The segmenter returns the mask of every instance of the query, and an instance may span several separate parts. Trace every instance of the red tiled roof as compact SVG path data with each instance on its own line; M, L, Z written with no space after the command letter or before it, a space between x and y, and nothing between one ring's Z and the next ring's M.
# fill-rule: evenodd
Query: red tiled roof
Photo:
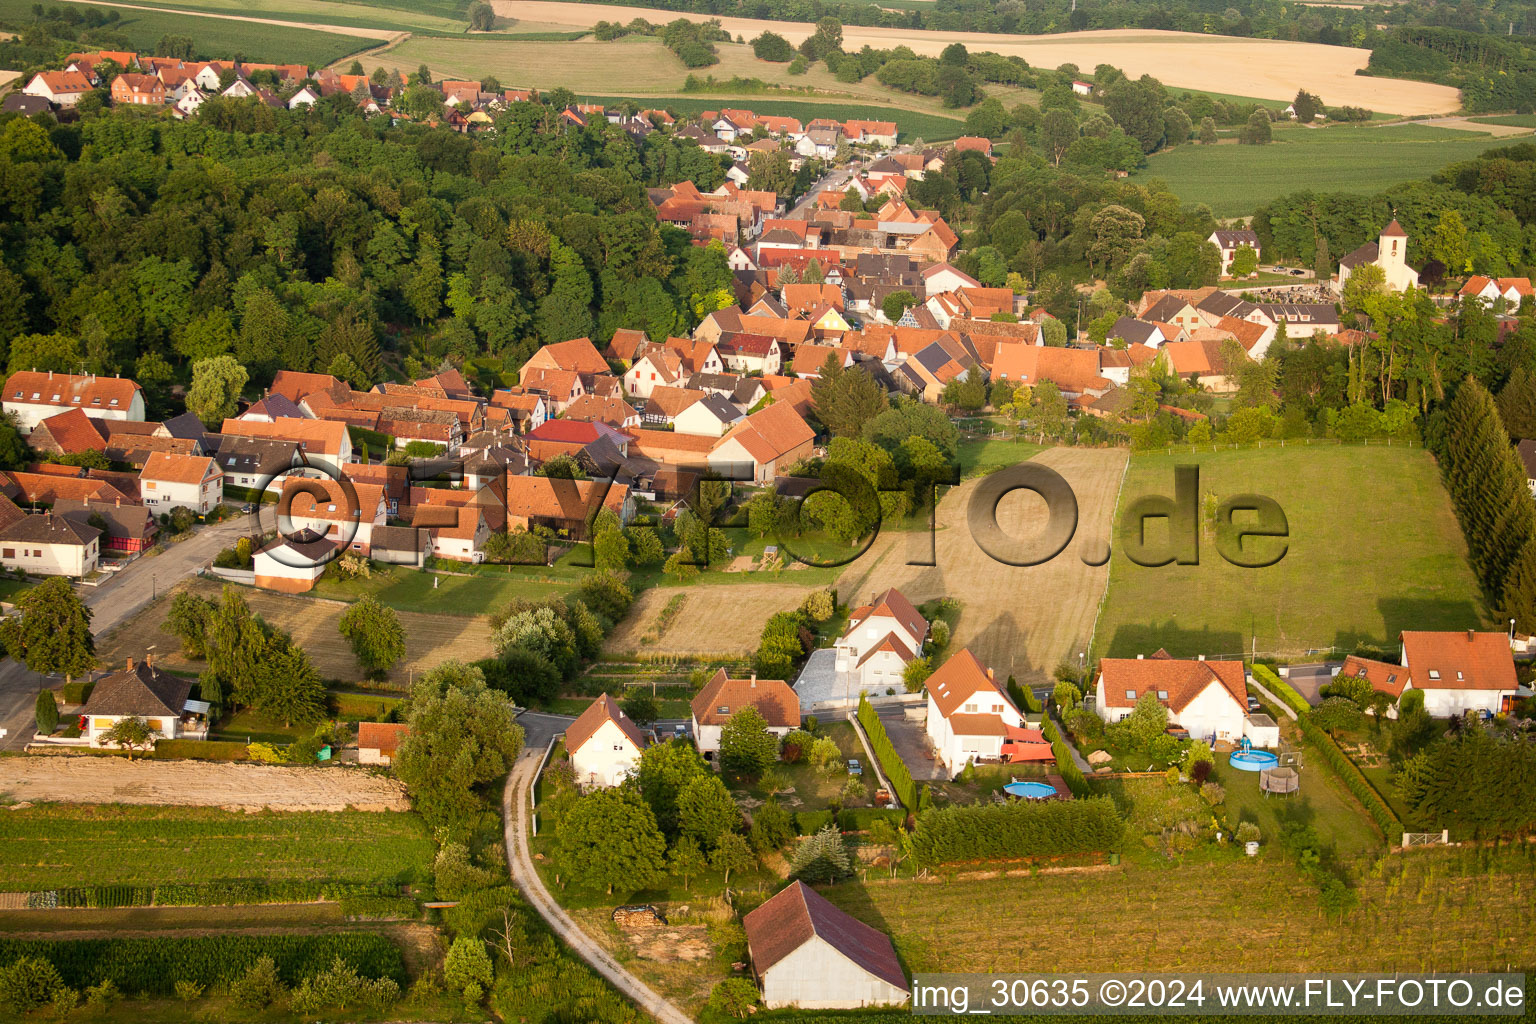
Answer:
M91 411L127 411L140 388L134 381L125 378L76 375L55 372L19 371L7 378L3 395L5 402L35 405L49 405L64 408L79 408Z
M1514 691L1518 685L1514 664L1507 636L1502 632L1467 631L1404 631L1401 635L1403 657L1414 687L1421 689L1485 690Z
M387 723L363 722L358 725L358 749L377 749L381 755L393 755L410 732L410 726L402 723Z
M897 588L890 588L873 598L870 604L860 607L851 613L848 632L868 618L877 617L887 617L896 620L909 634L920 641L926 636L927 622L921 614Z
M1149 657L1137 659L1103 659L1099 668L1106 705L1116 707L1131 707L1146 692L1165 692L1168 696L1159 700L1175 712L1182 710L1197 696L1213 684L1225 690L1240 707L1246 707L1246 678L1243 663L1239 661L1216 661L1192 659L1175 659L1162 650Z
M783 680L730 679L722 667L691 701L693 716L700 725L724 725L735 712L748 705L756 707L770 727L797 727L800 722L799 698Z
M941 714L946 718L951 718L969 698L983 690L1002 696L1005 703L1011 702L991 671L983 666L968 649L963 648L932 673L926 684L929 693ZM994 718L998 716L989 715L983 717Z
M1339 672L1339 677L1361 677L1366 679L1375 690L1381 691L1398 698L1411 680L1408 670L1399 665L1350 655L1345 660Z
M44 429L65 454L72 454L90 450L101 451L106 441L101 427L85 413L84 408L72 408L66 411L46 418L38 423L37 429Z
M173 454L161 451L155 451L150 453L140 474L141 479L184 484L200 484L206 477L211 469L215 476L220 472L215 461L208 457Z
M758 463L766 463L786 455L814 438L814 432L791 404L775 402L750 415L730 429L721 440L721 444L734 439L739 442Z

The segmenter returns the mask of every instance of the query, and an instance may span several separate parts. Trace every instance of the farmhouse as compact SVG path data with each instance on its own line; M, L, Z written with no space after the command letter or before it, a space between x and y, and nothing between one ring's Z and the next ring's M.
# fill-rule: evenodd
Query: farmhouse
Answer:
M743 918L751 961L766 1008L837 1009L906 1003L910 991L889 937L840 910L798 879Z
M1215 245L1220 253L1221 262L1220 277L1230 277L1232 261L1239 247L1247 246L1253 250L1256 258L1260 257L1262 251L1257 233L1250 229L1217 229L1209 236L1208 241Z
M1098 712L1106 722L1120 721L1132 713L1138 700L1150 692L1169 711L1168 722L1186 729L1193 738L1233 741L1243 738L1246 718L1246 678L1242 662L1195 659L1175 659L1161 649L1151 656L1128 659L1105 658L1101 662L1095 693Z
M994 670L984 667L968 649L961 649L930 676L927 682L927 735L940 761L951 775L958 773L968 762L998 761L1002 759L1005 740L1022 736L1024 723L1021 715L997 683Z
M21 569L32 574L83 577L95 570L100 553L101 530L80 519L52 512L27 515L7 499L0 520L0 564L9 569Z
M156 451L151 453L140 473L140 488L146 504L154 507L155 512L168 512L177 507L185 507L198 514L205 515L221 504L223 499L223 472L214 459L206 456L179 455Z
M408 725L401 723L386 723L364 722L358 725L358 759L360 764L389 765L403 740L409 735L410 729Z
M776 403L761 409L733 425L708 455L709 466L727 479L750 480L759 484L771 481L780 471L809 456L814 448L814 432L789 403Z
M721 729L734 713L747 706L755 707L765 720L769 732L781 738L800 724L799 698L783 680L759 680L755 674L748 679L730 679L725 669L721 668L691 701L693 732L698 750L708 756L719 750Z
M80 713L84 723L82 734L92 746L107 745L104 736L119 720L136 717L142 719L158 739L201 739L206 737L206 728L194 728L187 701L192 681L187 677L159 671L149 658L137 663L129 657L124 668L97 681Z
M906 597L892 587L851 613L848 628L835 644L835 670L839 673L853 673L859 686L875 688L898 685L901 681L906 665L921 652L928 630L928 623Z
M646 738L632 720L628 718L609 695L604 693L584 710L566 730L565 743L577 784L584 789L618 786L636 770L642 752L647 745Z

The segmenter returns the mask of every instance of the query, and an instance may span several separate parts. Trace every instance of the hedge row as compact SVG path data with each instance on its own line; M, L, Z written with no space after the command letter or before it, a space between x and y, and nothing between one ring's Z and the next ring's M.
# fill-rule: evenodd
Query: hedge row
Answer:
M1303 713L1298 720L1302 733L1322 754L1334 771L1362 804L1377 823L1391 846L1400 846L1404 829L1403 824L1375 788L1326 731L1312 722L1309 715Z
M1023 687L1010 677L1007 684L1009 695L1017 707L1027 713L1038 714L1043 713L1044 709L1043 703L1035 696L1032 689Z
M914 856L919 865L929 866L951 862L1004 859L1077 853L1118 851L1125 826L1112 801L1107 796L1069 801L1021 801L999 805L952 806L922 812L913 839Z
M197 883L175 883L152 886L115 885L64 888L32 893L29 898L29 906L96 909L159 906L209 906L337 901L362 896L398 896L399 886L391 884L345 883L306 880L267 881L237 879Z
M797 831L800 835L813 835L821 829L834 823L833 811L827 810L795 812L793 816Z
M1310 711L1310 706L1300 694L1266 665L1255 663L1252 668L1252 673L1258 683L1270 691L1301 715Z
M909 771L895 750L877 713L865 696L861 694L857 715L859 723L869 739L873 752L902 805L910 810L915 810L917 805L916 788Z
M69 940L32 940L0 939L0 968L24 957L45 958L55 966L66 984L80 990L111 979L122 992L170 995L177 981L191 981L206 986L224 985L239 977L263 955L272 957L283 980L290 985L328 969L338 955L366 977L389 977L403 984L406 979L401 950L382 935L358 932L317 935L233 935L193 938L125 938Z
M1051 744L1057 768L1064 781L1075 797L1080 799L1089 795L1090 789L1086 778L1072 757L1071 750L1057 728L1053 719L1048 716L1042 720L1042 734Z
M837 813L837 822L840 829L847 832L858 831L867 831L874 821L884 819L896 824L905 822L908 812L900 809L870 808L847 808Z

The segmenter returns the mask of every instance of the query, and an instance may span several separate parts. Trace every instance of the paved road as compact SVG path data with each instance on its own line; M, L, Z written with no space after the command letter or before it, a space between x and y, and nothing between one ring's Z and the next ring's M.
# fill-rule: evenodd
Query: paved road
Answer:
M528 823L528 794L545 747L556 729L552 720L558 716L526 714L519 718L528 735L529 741L509 776L504 791L505 838L512 878L529 901L562 940L600 975L641 1008L663 1024L691 1024L691 1018L630 973L594 941L588 937L551 896L537 873L526 843Z

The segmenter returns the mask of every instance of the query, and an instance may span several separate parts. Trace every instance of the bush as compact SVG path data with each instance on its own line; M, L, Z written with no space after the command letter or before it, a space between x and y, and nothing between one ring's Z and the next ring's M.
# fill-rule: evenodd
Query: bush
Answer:
M59 972L48 959L36 957L21 957L0 970L0 1005L18 1014L23 1014L52 1000L55 994L64 984Z
M1209 805L1216 806L1224 803L1225 793L1224 788L1217 783L1207 782L1200 786L1200 795Z
M1053 719L1046 717L1042 723L1042 734L1051 745L1057 768L1065 783L1076 798L1080 799L1089 795L1090 791L1087 780L1071 754L1071 749L1061 737Z
M857 715L859 724L863 729L885 776L889 781L896 797L905 808L912 809L916 808L916 790L910 772L894 749L884 726L875 710L866 698L861 695Z
M835 611L834 601L830 591L815 591L807 597L801 609L817 624L828 621Z
M834 816L832 812L828 810L796 812L794 818L796 829L800 835L807 836L815 833L833 822Z
M492 982L493 968L483 940L461 935L453 941L444 962L445 981L450 989L463 993L467 1002L478 1003Z
M305 978L292 994L290 1004L292 1011L305 1016L313 1016L332 1008L345 1009L361 1006L377 1011L385 1010L399 1000L400 992L398 983L390 978L365 978L338 956L328 970Z
M278 975L275 962L271 956L263 955L246 969L244 974L230 985L230 996L235 1005L251 1010L262 1009L279 1000L284 992L284 987Z
M809 752L816 739L806 730L797 728L786 735L781 743L780 758L784 763L798 763Z
M1125 827L1112 801L1104 796L1068 801L1021 801L1000 805L954 806L926 810L920 814L912 842L914 859L923 867L962 861L1004 859L1077 853L1119 851Z
M84 704L88 699L94 687L94 682L78 681L73 681L65 684L62 689L63 703L71 705Z
M802 842L795 851L791 864L790 877L812 882L829 882L849 873L851 865L851 858L840 832L831 825L827 825Z
M1238 843L1259 842L1262 838L1261 831L1255 823L1249 821L1245 821L1240 823L1236 831L1235 838Z
M1310 711L1310 706L1304 698L1270 668L1262 664L1253 664L1252 675L1256 681L1295 711L1302 715Z

